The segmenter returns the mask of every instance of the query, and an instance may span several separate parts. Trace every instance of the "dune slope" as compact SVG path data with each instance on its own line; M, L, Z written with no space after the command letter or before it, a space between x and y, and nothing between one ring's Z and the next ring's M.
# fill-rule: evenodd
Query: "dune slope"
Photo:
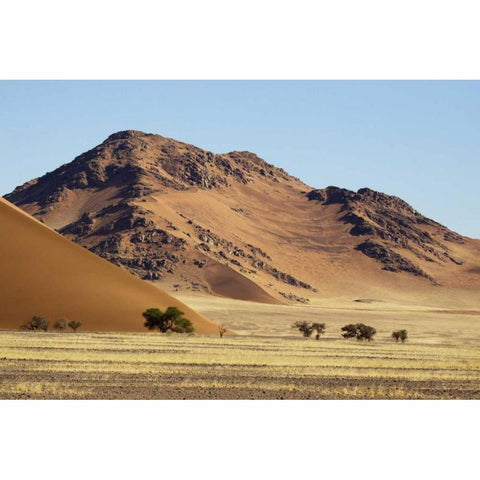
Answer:
M3 199L0 199L0 328L17 328L35 314L46 316L52 323L62 317L82 321L82 330L99 331L144 331L142 313L146 308L178 306L194 324L198 333L212 333L216 331L216 325L181 302L152 285L137 278L120 268L93 254L84 248L68 240Z

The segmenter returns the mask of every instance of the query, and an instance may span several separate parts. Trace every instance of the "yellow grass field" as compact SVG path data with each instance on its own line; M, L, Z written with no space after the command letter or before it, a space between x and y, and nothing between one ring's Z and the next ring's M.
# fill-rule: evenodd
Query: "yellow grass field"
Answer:
M319 340L298 338L184 336L147 333L48 333L0 331L0 398L5 399L461 399L480 399L480 346L473 344L436 344L416 342L401 344L382 338L370 343L328 338Z

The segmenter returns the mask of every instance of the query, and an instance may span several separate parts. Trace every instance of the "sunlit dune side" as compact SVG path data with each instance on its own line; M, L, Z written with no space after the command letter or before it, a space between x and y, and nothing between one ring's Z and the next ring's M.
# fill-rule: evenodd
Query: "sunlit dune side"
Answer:
M64 317L83 322L82 330L95 331L144 331L142 312L149 307L165 308L169 306L176 306L185 312L185 316L192 321L198 333L217 333L217 325L162 290L135 277L125 270L115 266L65 238L20 210L4 199L0 200L0 328L17 328L34 315L43 315L52 322Z

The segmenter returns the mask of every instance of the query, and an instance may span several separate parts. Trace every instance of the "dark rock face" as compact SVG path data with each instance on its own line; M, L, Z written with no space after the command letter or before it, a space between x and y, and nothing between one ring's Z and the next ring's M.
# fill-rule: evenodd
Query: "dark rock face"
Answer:
M334 186L330 186L323 189L310 191L307 195L308 200L316 200L326 204L344 204L354 198L355 192L350 191L346 189L340 188Z
M155 223L150 217L152 212L143 209L124 201L104 208L97 212L84 213L77 221L71 223L60 229L59 233L69 236L78 243L86 246L93 252L119 266L123 266L132 273L144 279L153 280L159 280L167 273L173 273L175 266L179 263L178 252L185 250L186 241L161 228L157 228Z
M394 272L398 272L403 271L432 280L432 278L422 270L416 266L409 260L403 257L397 253L387 248L383 245L374 242L370 240L367 240L359 245L355 248L367 256L376 260L384 264L383 270Z
M257 260L253 261L252 265L253 267L264 271L272 276L278 280L295 287L304 288L304 289L316 291L311 285L307 283L297 279L291 275L287 273L280 271L276 268L267 263L262 260Z
M304 304L306 304L310 302L310 299L304 297L300 297L294 294L286 292L279 292L283 297L292 302L296 302Z
M141 222L134 222L130 228L115 229L115 223L112 228L112 233L106 238L95 243L89 250L116 264L124 266L132 273L144 279L151 280L159 280L167 273L173 273L180 260L178 253L186 248L186 240L177 237L162 229L147 227L151 223L145 219Z
M62 234L69 234L77 236L83 236L89 234L93 230L94 218L93 220L92 215L86 212L78 220L67 225L58 231Z
M309 191L306 196L309 200L319 202L325 205L340 204L341 220L347 224L351 224L350 235L359 237L368 236L383 243L375 243L375 248L367 241L357 245L358 250L384 264L384 268L393 271L404 271L425 277L431 278L411 262L392 250L394 248L408 249L420 259L430 262L446 262L450 261L458 265L463 262L452 257L448 246L432 236L431 232L436 231L446 242L463 243L462 237L434 221L423 216L400 198L392 196L366 188L361 189L355 192L335 187L328 187L324 189ZM398 256L404 259L402 263Z

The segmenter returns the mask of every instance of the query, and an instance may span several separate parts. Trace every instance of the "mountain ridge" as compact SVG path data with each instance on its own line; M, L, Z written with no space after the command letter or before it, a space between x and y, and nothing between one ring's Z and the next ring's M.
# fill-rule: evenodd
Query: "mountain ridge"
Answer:
M476 288L480 283L475 272L480 242L460 235L419 213L402 199L366 188L355 191L332 186L321 189L313 188L250 152L235 151L224 154L215 154L194 146L158 135L128 130L112 134L105 141L52 172L18 187L6 198L93 252L147 280L169 282L173 289L190 289L245 299L244 290L256 290L247 281L253 282L259 289L248 298L270 302L308 302L309 297L330 292L333 288L326 281L344 285L346 292L361 291L361 272L372 278L372 285L408 284L404 276L412 277L412 288L417 288L418 281L434 286L455 284L451 277L461 276L461 284Z

